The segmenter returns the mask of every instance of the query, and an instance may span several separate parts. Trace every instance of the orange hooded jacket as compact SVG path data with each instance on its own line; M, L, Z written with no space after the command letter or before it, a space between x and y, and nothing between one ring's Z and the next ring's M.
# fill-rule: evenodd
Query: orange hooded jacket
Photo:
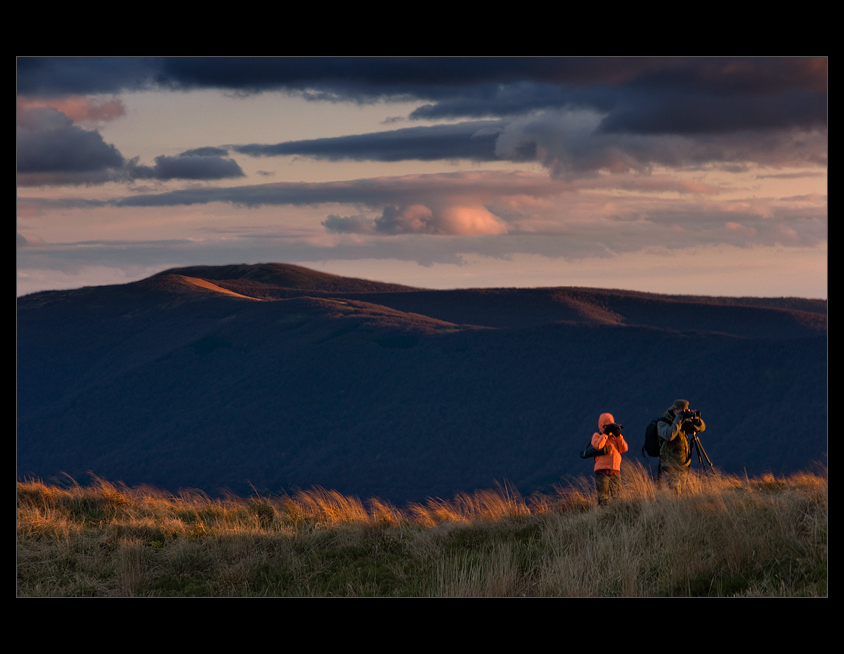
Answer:
M620 472L622 454L628 450L628 446L622 434L615 436L609 436L603 433L604 426L615 422L611 413L604 413L599 416L599 427L598 432L594 433L590 442L594 448L599 450L606 445L610 445L610 450L607 454L595 456L594 471L603 470L611 470Z

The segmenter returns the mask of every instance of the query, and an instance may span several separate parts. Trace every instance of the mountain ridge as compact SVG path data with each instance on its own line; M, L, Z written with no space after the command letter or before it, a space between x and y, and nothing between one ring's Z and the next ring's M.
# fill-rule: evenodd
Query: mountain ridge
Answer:
M524 327L564 321L601 324L622 324L705 331L719 331L717 321L732 325L726 332L741 335L782 337L787 333L794 337L825 333L827 328L827 301L785 297L779 298L673 295L583 287L489 288L442 290L424 289L328 274L289 264L239 264L222 266L195 266L169 269L130 284L38 293L18 299L18 306L84 292L106 294L110 288L119 293L134 287L155 292L168 291L185 295L213 293L254 300L278 300L301 296L324 297L341 296L457 324L471 324L499 328ZM701 320L701 307L707 307L709 320ZM727 313L713 322L712 311Z
M417 290L412 287L343 276L320 272L298 265L278 263L263 263L259 264L240 264L216 266L192 266L169 269L156 274L152 277L174 274L209 280L243 281L281 288L291 288L337 292L368 292L375 289L385 291Z
M483 488L505 479L525 493L592 469L576 455L596 428L598 414L608 410L629 428L630 456L635 456L645 424L678 397L687 397L704 415L708 428L701 438L714 462L727 471L793 471L823 459L826 451L826 302L806 303L817 311L793 309L799 302L689 300L633 292L577 288L430 290L310 274L307 269L263 266L173 268L132 284L48 292L18 298L18 475L47 478L65 473L78 478L90 471L102 478L172 489L189 486L210 492L321 486L346 493L402 501ZM802 430L808 415L816 429Z

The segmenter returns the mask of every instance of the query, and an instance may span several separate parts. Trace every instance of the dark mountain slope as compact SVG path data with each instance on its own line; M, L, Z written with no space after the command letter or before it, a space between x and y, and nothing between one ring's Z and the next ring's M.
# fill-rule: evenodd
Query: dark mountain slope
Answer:
M500 328L522 328L563 321L591 324L618 324L648 326L663 329L711 331L753 337L796 338L827 333L827 313L768 306L758 306L753 303L717 302L712 299L696 300L621 291L569 288L543 289L488 289L441 291L419 291L411 293L388 294L374 293L367 300L403 311L411 311L455 323L481 325Z
M636 292L581 288L500 289L476 289L445 291L432 291L327 275L296 266L277 264L261 264L257 266L190 267L166 271L160 275L176 274L212 281L221 288L246 296L262 299L281 299L306 295L321 296L342 295L459 324L472 324L500 328L512 328L536 326L552 322L567 321L591 324L624 324L683 330L720 331L743 336L789 338L826 333L826 303L792 298L704 298L689 296L667 296Z
M682 303L718 328L708 332L631 325L629 316L651 313L633 297L596 305L593 294L581 307L563 302L568 318L516 329L467 327L492 322L468 308L484 306L486 292L411 291L396 294L324 295L261 302L231 294L219 283L170 271L135 284L28 296L18 301L18 474L48 478L64 471L81 480L89 469L103 478L166 488L197 487L213 493L224 487L238 492L322 485L345 493L379 497L398 502L483 488L508 479L525 493L592 469L576 456L595 429L599 413L610 410L623 424L636 457L645 425L677 397L686 397L702 411L708 427L702 438L715 465L730 472L791 472L823 459L826 448L826 334L820 335L780 338L728 334L731 314L718 305ZM538 323L550 290L493 292L492 317L533 312ZM381 298L424 295L454 321L384 305Z
M744 336L786 338L816 335L827 332L827 310L825 301L790 298L722 298L659 295L638 292L582 288L480 289L434 291L335 276L285 264L259 264L215 267L207 266L173 269L159 275L177 274L212 281L220 287L245 296L263 299L281 299L305 295L320 296L345 296L391 307L400 311L421 314L459 324L473 324L501 328L537 326L551 322L567 321L594 324L625 324L684 330L717 331Z

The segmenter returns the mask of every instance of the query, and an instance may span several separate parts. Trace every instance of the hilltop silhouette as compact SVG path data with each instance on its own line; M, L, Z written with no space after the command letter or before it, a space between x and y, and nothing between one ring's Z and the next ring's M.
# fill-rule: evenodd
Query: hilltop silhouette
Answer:
M786 474L826 460L827 301L792 298L731 298L675 296L590 288L482 289L436 291L330 275L285 263L174 268L135 283L32 294L17 300L17 475L49 479L65 473L82 480L89 470L102 478L169 489L198 488L207 492L292 489L318 485L361 497L376 496L396 502L451 495L508 481L525 494L592 470L577 454L596 427L599 413L609 411L624 425L632 456L638 456L646 424L678 397L688 398L707 420L702 440L715 466L729 472Z

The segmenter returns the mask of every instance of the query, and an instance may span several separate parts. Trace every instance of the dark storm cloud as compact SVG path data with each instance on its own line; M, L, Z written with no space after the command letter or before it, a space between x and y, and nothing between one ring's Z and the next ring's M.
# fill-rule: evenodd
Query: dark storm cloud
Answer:
M295 141L268 145L256 144L233 146L233 151L253 156L273 156L298 155L331 160L349 159L382 161L464 159L476 161L492 161L501 159L496 153L496 142L505 124L497 121L483 121L425 127L414 127L382 132L341 137ZM532 159L531 152L524 159Z
M719 166L725 169L750 163L775 166L786 164L826 165L827 141L825 131L771 130L767 132L748 130L725 133L713 128L713 133L696 137L679 134L637 134L621 129L607 132L599 115L589 112L567 112L551 111L520 119L417 127L347 136L270 144L255 144L232 146L233 151L251 156L300 156L331 160L386 161L417 160L430 161L454 159L480 161L538 162L558 177L590 175L600 171L619 172L647 172L654 166L681 167ZM668 124L680 124L682 117L666 115Z
M439 58L411 57L175 57L95 57L22 57L17 60L18 93L26 95L55 95L133 91L155 87L188 89L213 88L246 92L275 91L306 91L324 99L347 99L368 100L400 95L432 99L452 96L461 86L518 82L525 79L544 81L590 81L607 74L617 79L621 68L631 70L631 60L621 59L609 66L603 59L448 57Z
M124 162L123 158L114 146L105 143L99 133L82 129L76 126L65 116L54 109L47 107L41 107L30 111L19 121L16 136L17 158L17 169L19 173L65 173L69 172L90 173L122 166Z
M207 146L203 147L197 148L183 152L180 156L184 157L187 156L197 156L210 157L208 156L226 157L229 153L227 149L219 147Z
M256 143L231 146L232 151L253 156L305 156L329 160L394 161L406 160L537 161L558 177L590 176L598 172L648 172L655 166L827 165L827 59L804 57L718 58L619 58L607 57L509 58L487 57L400 58L356 57L184 58L24 58L18 60L18 94L98 93L155 88L181 90L215 88L236 93L277 91L298 94L310 100L363 102L396 99L422 102L409 118L471 120L449 125L425 126L329 138L266 144ZM203 149L174 158L160 158L154 167L136 166L130 174L168 179L225 179L243 173L219 148ZM32 137L18 148L25 170L59 163L61 149L51 153L46 136ZM105 155L121 156L95 133L75 131L76 137L88 139L78 154L92 158L76 162L103 175Z
M176 179L191 180L217 180L244 177L244 173L240 167L234 160L215 155L183 154L175 157L165 156L159 156L155 158L155 165L150 168L144 168L142 174L140 169L135 169L134 174L136 178L145 176L164 181Z
M202 148L173 157L163 156L156 157L154 166L140 166L136 160L126 160L116 147L105 142L98 131L85 129L76 125L63 113L52 107L35 107L18 111L16 137L16 155L18 184L22 186L71 184L100 184L111 181L130 181L140 179L155 179L163 181L175 179L194 180L216 180L243 177L243 172L236 162L226 157L227 151L219 148Z
M649 170L653 166L743 165L748 163L826 165L827 69L825 58L569 58L534 59L462 58L425 60L346 60L304 63L296 81L286 81L290 88L311 81L307 97L327 99L374 97L392 90L406 97L430 101L409 114L411 119L453 119L497 117L495 121L476 121L303 141L235 146L235 151L253 156L295 155L334 160L346 159L382 161L456 159L479 161L537 161L558 176ZM404 67L408 73L405 79L395 73Z
M745 130L760 131L796 128L821 128L827 123L827 93L808 92L800 89L789 89L772 95L734 94L709 94L702 90L679 88L657 93L634 92L625 95L625 104L613 109L602 122L599 130L604 133L667 134L689 135L730 133Z
M146 58L72 57L18 57L17 62L17 94L27 96L56 96L113 93L150 87L154 84L155 72L159 65L155 60Z
M214 58L175 57L169 58L18 58L18 93L24 95L115 92L153 88L191 89L214 88L236 92L286 91L317 100L372 101L386 99L416 100L429 103L415 110L411 118L472 118L522 115L539 109L589 109L605 116L601 130L607 132L703 134L737 129L810 128L826 125L827 59L804 57L755 57L745 58L603 57L501 58L497 57L419 58L340 57Z
M410 115L415 118L457 118L491 116L513 116L548 109L590 110L605 116L599 128L601 132L623 132L643 134L704 134L753 129L767 129L796 127L806 129L825 126L827 119L827 66L824 58L567 58L538 61L547 74L542 75L537 71L506 83L478 82L450 94L437 97L438 102L420 107Z

